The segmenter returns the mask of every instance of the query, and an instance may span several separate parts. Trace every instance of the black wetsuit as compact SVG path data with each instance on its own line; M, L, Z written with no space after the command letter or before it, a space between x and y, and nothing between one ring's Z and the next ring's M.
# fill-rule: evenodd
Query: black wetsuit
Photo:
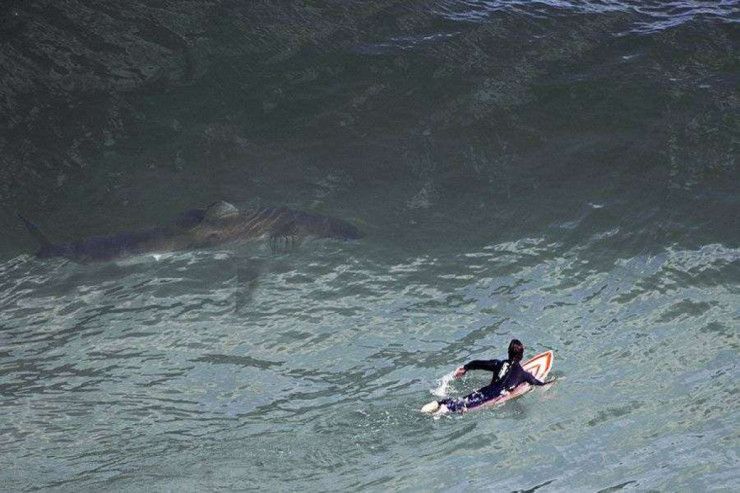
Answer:
M508 360L497 360L474 360L464 366L465 370L484 370L493 372L493 377L490 384L462 398L442 400L438 403L445 405L451 412L459 412L477 407L501 395L503 391L510 391L523 383L540 386L545 384L521 367L519 362L512 363Z

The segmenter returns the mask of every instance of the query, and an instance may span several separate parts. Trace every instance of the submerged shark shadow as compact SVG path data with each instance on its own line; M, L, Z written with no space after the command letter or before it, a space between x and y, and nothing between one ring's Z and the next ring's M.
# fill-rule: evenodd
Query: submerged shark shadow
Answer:
M183 213L170 224L137 231L125 232L110 236L88 238L83 240L65 243L54 243L32 222L18 214L31 235L41 245L35 256L42 259L60 257L79 263L104 262L148 253L186 251L205 249L221 245L240 244L267 237L274 252L297 245L303 238L314 237L348 240L361 238L363 234L354 226L338 218L296 210L285 207L265 207L241 210L226 202L220 200L203 209L195 209Z
M255 294L259 286L260 281L265 274L267 269L266 265L252 263L251 265L237 268L236 279L236 285L234 293L234 312L238 313L244 308L248 306L253 302Z

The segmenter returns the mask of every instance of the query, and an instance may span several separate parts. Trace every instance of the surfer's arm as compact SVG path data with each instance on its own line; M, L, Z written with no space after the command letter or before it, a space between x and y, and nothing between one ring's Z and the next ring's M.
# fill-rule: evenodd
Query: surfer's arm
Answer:
M470 370L483 370L487 371L496 372L501 368L502 361L493 359L495 360L474 360L460 367L456 370L455 377L459 377L463 375Z
M502 362L494 359L495 360L474 360L468 363L463 367L466 371L471 370L483 370L487 371L496 372L500 370Z
M530 384L536 386L542 386L546 383L542 381L533 376L530 372L524 371L525 381Z

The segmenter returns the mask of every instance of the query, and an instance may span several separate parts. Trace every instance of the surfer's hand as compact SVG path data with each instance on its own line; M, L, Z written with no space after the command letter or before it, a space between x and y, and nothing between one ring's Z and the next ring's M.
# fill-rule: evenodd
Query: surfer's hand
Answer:
M463 376L466 372L466 369L463 367L465 366L458 367L454 374L454 378L459 378Z

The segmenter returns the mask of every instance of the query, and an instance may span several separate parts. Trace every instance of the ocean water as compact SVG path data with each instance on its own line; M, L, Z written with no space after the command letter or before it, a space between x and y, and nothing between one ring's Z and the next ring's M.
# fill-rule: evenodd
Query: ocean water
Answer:
M269 1L129 2L6 2L0 8L0 108L5 116L0 140L0 416L0 491L465 491L735 491L740 487L738 389L740 306L740 25L738 2L525 1ZM20 211L55 240L66 241L149 227L221 198L241 207L282 205L343 218L366 233L357 242L311 238L276 252L266 240L192 252L167 252L90 265L33 256L37 247L15 215ZM418 412L422 405L440 395L461 396L489 381L482 371L451 381L450 372L470 359L501 358L511 337L525 342L525 357L553 349L556 384L495 408L437 419Z

